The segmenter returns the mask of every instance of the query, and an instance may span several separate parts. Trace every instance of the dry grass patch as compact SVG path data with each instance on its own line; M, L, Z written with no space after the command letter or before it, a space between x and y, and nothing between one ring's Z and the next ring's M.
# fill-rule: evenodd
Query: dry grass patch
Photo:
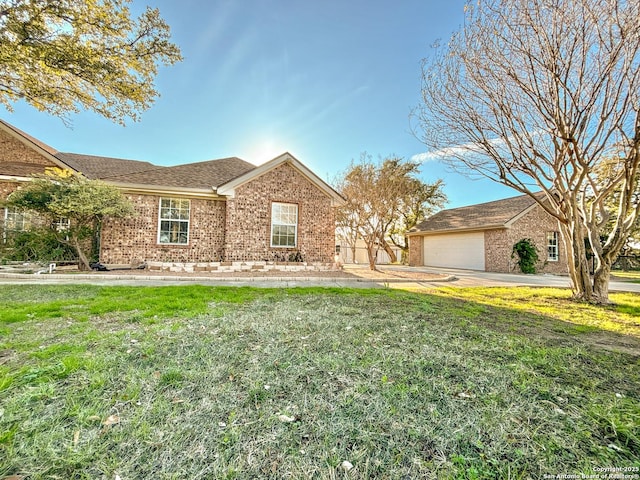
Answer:
M519 326L532 320L531 311L478 299L463 300L452 291L431 296L384 290L359 291L322 289L265 290L242 288L171 287L114 289L84 286L46 289L36 303L28 287L9 287L10 301L0 307L0 317L13 310L24 312L2 323L0 378L0 476L22 475L29 479L60 478L193 478L538 478L550 473L588 473L603 465L640 466L640 376L637 356L588 348L580 339L584 332L559 328L553 339L531 333L565 323L547 312L523 331ZM32 305L35 313L30 317L25 306ZM567 308L559 299L558 310Z

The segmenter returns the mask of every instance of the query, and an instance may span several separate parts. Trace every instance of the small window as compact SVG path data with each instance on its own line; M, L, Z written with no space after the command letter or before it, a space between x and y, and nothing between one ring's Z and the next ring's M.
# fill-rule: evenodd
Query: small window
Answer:
M65 231L70 229L70 220L67 218L59 218L55 220L54 220L51 226L53 229L59 232L61 231Z
M294 204L278 203L272 203L271 230L271 247L296 247L297 241L298 205Z
M559 257L558 232L547 232L547 253L548 251L547 260L550 261L558 261Z
M184 245L188 244L189 236L190 206L190 201L186 199L165 198L161 198L160 201L158 241L161 244L167 244Z

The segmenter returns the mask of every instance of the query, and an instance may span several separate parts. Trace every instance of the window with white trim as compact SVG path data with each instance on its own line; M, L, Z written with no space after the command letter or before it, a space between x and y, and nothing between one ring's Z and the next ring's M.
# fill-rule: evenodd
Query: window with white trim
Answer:
M553 231L551 232L547 232L547 261L558 261L559 257L558 231Z
M271 208L271 247L296 247L297 243L298 215L298 205L285 203L273 202Z
M58 218L53 221L51 227L55 230L59 232L61 231L65 231L70 229L70 219L62 217Z
M7 234L10 232L19 232L27 230L32 226L33 218L33 214L27 211L14 207L5 207L1 227L2 236L1 241L6 244L7 240Z
M190 208L190 200L186 199L168 198L160 198L159 215L158 243L163 244L184 245L188 244L189 238Z
M33 214L15 207L5 207L4 224L5 231L22 231L27 230L31 227L33 219Z

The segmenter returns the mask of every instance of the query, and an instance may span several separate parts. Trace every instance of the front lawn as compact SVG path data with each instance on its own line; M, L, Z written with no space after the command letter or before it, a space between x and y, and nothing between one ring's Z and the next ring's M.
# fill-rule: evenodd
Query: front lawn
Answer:
M605 467L628 468L633 475L640 466L640 295L611 294L616 307L600 308L571 302L567 290L526 288L466 289L444 288L425 294L388 290L270 289L195 287L4 286L0 308L0 478L49 479L189 479L310 478L391 479L418 478L519 479L558 475L598 474Z
M623 271L613 270L612 275L613 279L634 283L640 283L640 271L636 270L631 270Z

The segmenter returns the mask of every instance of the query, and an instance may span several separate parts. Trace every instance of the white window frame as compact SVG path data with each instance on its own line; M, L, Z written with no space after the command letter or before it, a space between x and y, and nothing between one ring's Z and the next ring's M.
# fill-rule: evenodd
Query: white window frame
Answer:
M158 226L157 243L161 245L168 245L185 246L189 244L190 238L190 223L191 205L189 199L170 197L162 197L159 199L158 220ZM171 225L181 226L186 224L186 232L185 241L171 241ZM163 230L163 223L169 223L169 229ZM179 239L181 230L181 227L176 234ZM169 236L165 240L165 234ZM186 203L186 208L183 207Z
M34 217L32 213L15 207L5 207L4 209L3 221L1 230L2 232L2 243L7 243L7 234L10 232L19 232L28 230L33 224Z
M33 223L33 214L27 211L14 207L5 207L4 212L4 227L5 231L24 231L29 229Z
M299 211L298 204L282 202L272 202L271 207L270 247L274 248L296 248L298 243L297 241L298 227ZM293 229L293 245L289 244L274 243L274 235L279 239L288 238L292 235L288 232L284 234L278 233L275 231L283 227L287 230Z
M53 221L52 226L53 229L59 232L69 230L71 224L70 219L69 219L65 217L61 217Z
M557 262L559 259L559 236L557 231L551 231L547 233L547 261Z

